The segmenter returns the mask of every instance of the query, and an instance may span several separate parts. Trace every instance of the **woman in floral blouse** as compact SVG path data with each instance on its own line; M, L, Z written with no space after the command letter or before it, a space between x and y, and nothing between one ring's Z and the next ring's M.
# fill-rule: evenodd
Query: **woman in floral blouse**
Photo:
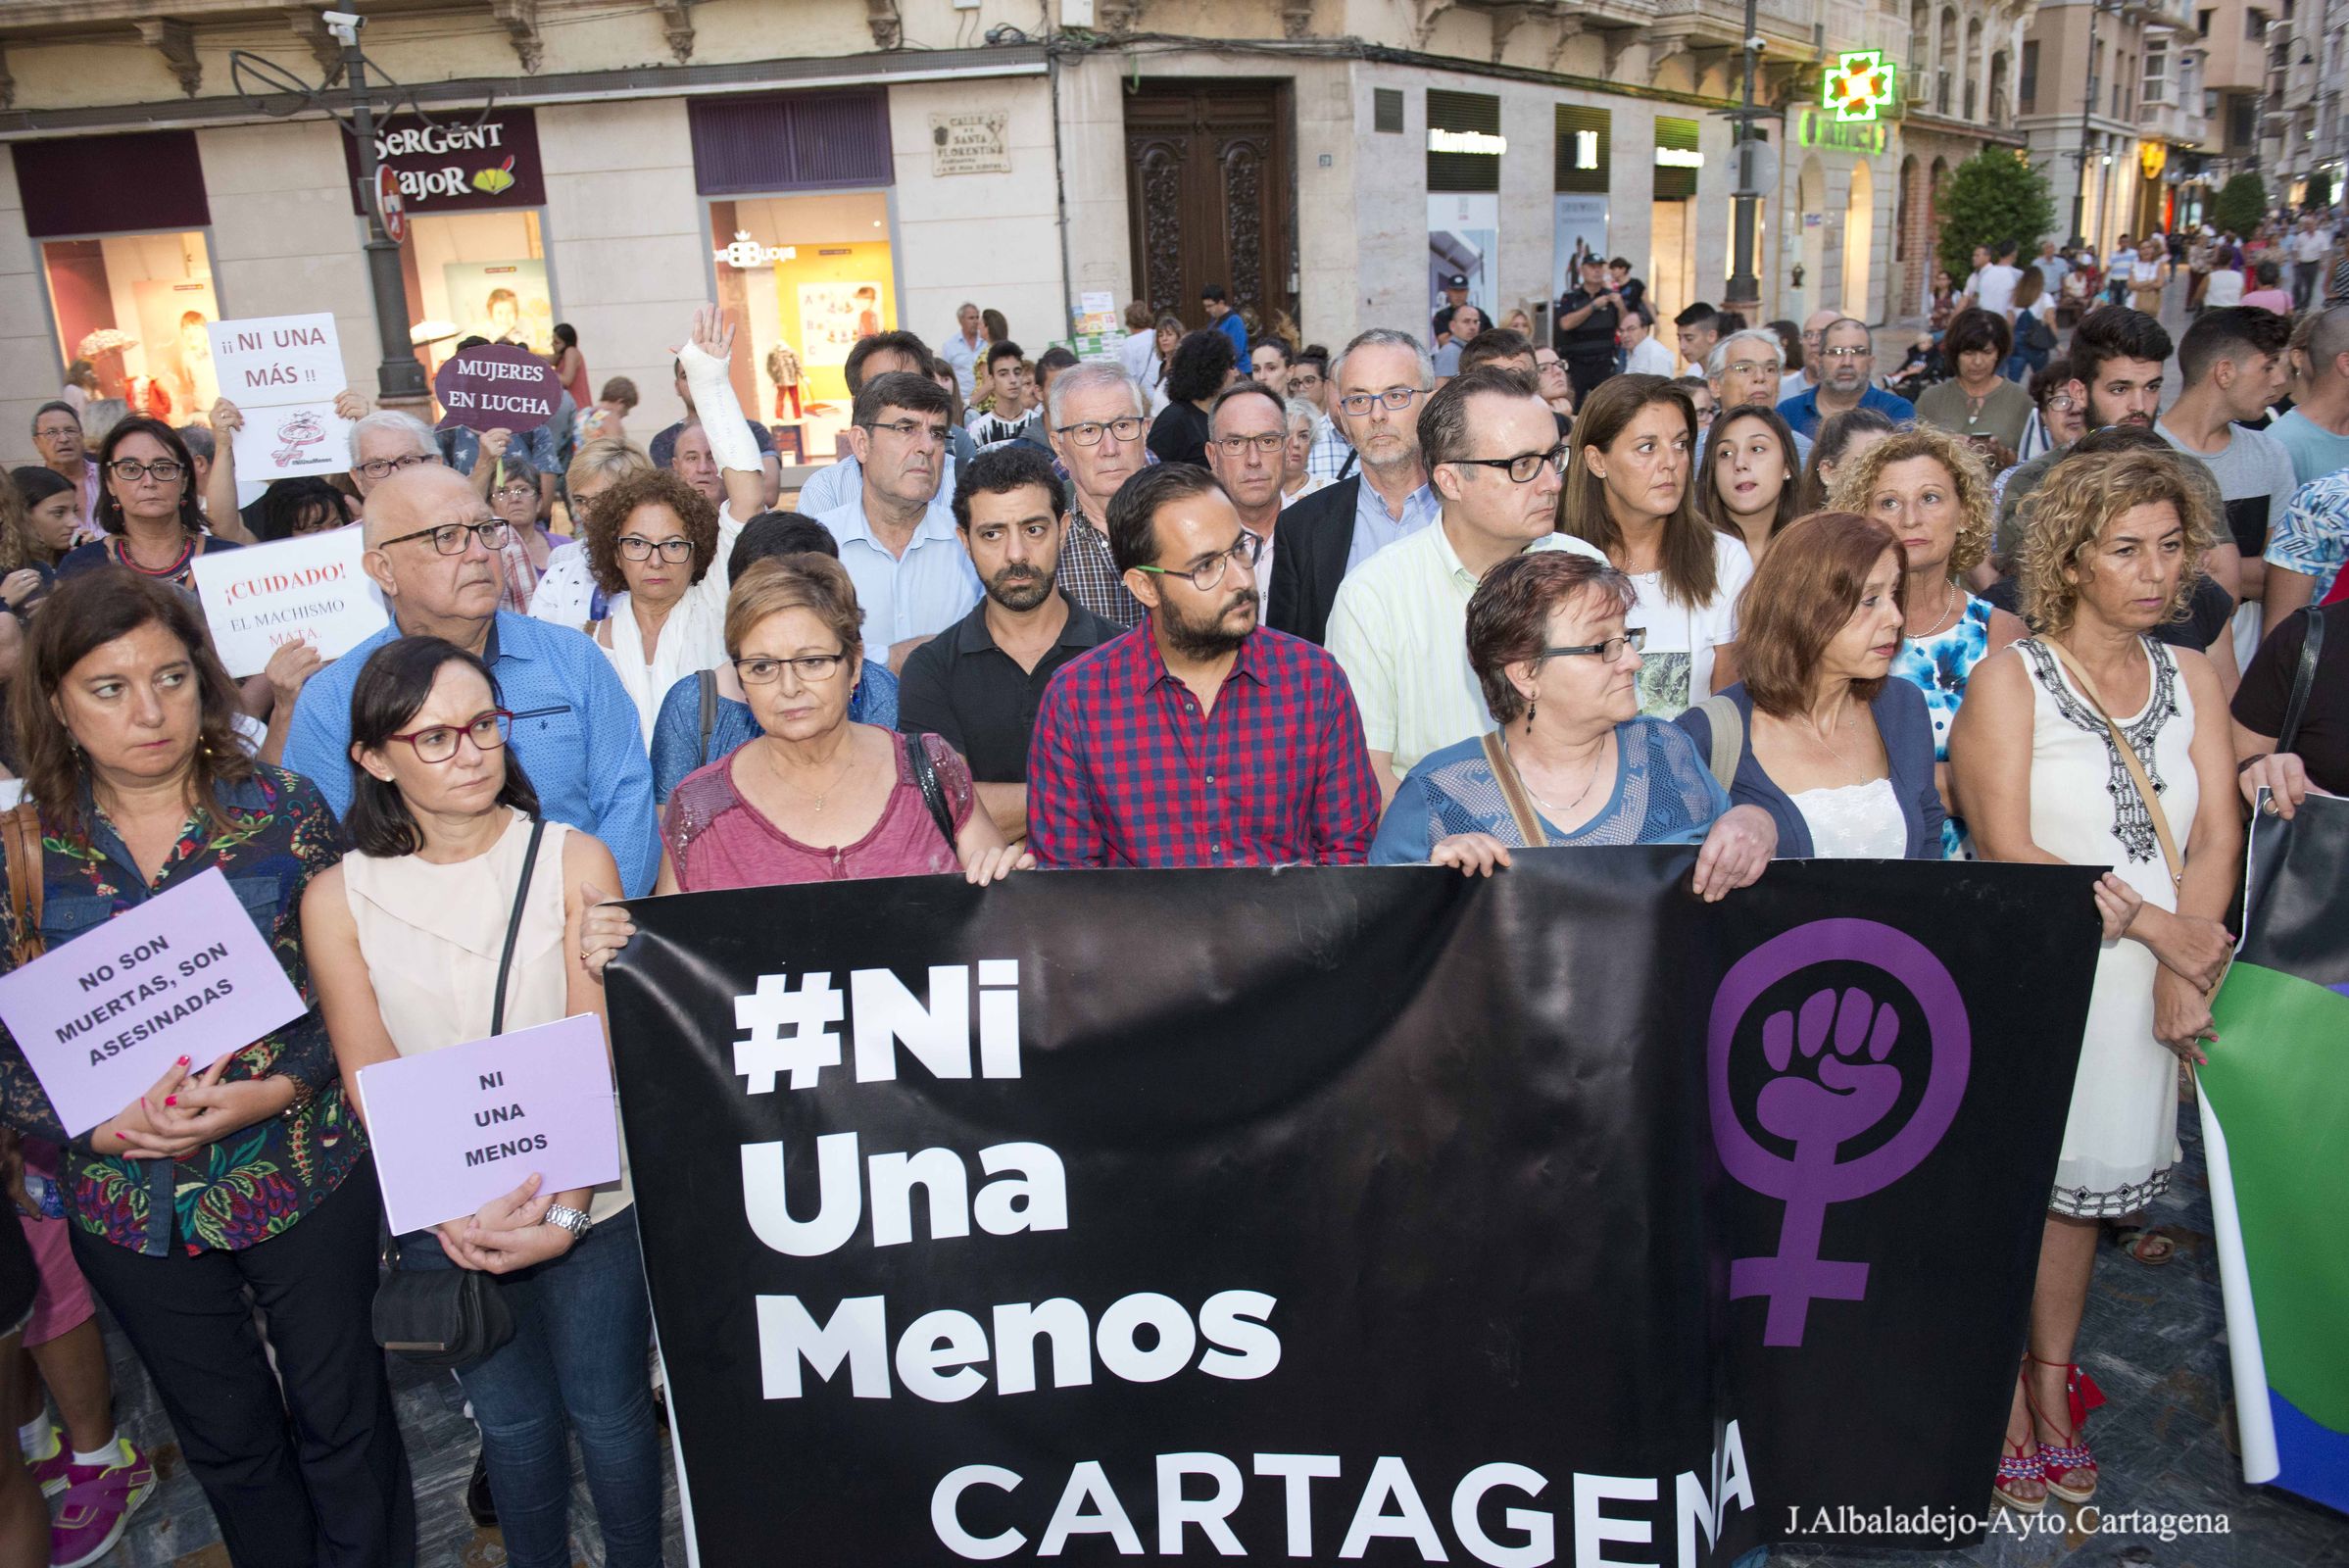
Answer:
M363 1134L344 1098L327 1034L314 1011L214 1063L180 1061L143 1097L92 1130L71 1140L14 1038L0 1029L0 1119L67 1147L61 1187L78 1262L148 1366L193 1474L205 1489L232 1561L244 1565L392 1564L414 1561L414 1496L381 1357L369 1336L380 1196ZM62 582L32 631L12 702L28 801L38 812L44 864L5 872L42 877L40 935L51 951L216 866L272 946L291 982L309 995L297 914L306 884L339 858L336 824L315 785L247 757L230 728L235 695L187 599L168 586L114 565ZM241 1295L248 1287L268 1317L275 1377ZM22 940L10 901L2 967Z

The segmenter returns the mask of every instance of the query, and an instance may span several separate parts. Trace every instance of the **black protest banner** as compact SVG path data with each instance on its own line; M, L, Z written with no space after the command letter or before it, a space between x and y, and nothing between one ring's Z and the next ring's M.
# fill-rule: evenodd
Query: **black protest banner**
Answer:
M640 936L610 977L612 1020L647 1261L701 1561L938 1563L1002 1557L1244 1556L1269 1560L1722 1563L1762 1541L1823 1532L1920 1546L1886 1511L1984 1511L2097 949L2088 871L2054 867L1787 863L1715 906L1688 895L1689 850L1534 853L1489 882L1427 868L1028 874L983 892L943 878L708 894L634 904Z

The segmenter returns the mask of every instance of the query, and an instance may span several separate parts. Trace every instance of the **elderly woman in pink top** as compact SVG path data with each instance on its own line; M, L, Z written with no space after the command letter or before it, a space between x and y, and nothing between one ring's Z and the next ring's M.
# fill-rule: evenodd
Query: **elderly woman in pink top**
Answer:
M973 884L989 883L1034 863L1020 847L1008 845L986 811L975 809L975 792L965 760L936 735L907 736L847 719L861 649L860 613L849 574L831 558L806 555L763 560L732 588L724 627L726 650L763 735L685 777L670 796L662 819L663 852L658 894L807 882L960 872ZM593 911L582 944L595 970L633 934L633 926L614 906Z

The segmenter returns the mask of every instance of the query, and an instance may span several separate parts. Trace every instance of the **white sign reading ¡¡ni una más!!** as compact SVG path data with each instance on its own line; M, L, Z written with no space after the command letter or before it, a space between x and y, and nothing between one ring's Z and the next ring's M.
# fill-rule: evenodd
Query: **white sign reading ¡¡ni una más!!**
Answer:
M1007 113L999 111L945 114L933 113L930 118L933 146L933 174L942 175L1009 172L1011 168L1007 131Z
M346 381L333 316L322 314L219 321L207 325L221 397L237 406L244 422L233 438L238 479L248 481L345 471L348 462L350 423L334 414L334 400Z
M272 544L196 557L192 575L218 651L232 677L261 673L277 648L293 640L309 640L322 659L335 659L385 626L389 618L378 589L363 568L364 533L356 524Z

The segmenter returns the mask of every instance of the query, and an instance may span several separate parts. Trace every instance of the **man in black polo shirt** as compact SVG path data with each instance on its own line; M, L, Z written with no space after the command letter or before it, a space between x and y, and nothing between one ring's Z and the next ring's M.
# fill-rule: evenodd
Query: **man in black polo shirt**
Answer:
M1056 578L1065 525L1052 457L1037 447L1017 441L984 450L958 476L952 504L958 532L984 588L984 597L967 615L913 651L901 673L898 724L902 732L940 734L967 760L981 805L1011 842L1027 837L1027 762L1030 739L1042 694L1056 670L1083 653L1117 636L1124 629L1083 609L1057 589Z
M1578 407L1597 385L1615 373L1618 330L1625 302L1608 284L1606 263L1595 255L1583 261L1580 285L1559 299L1552 345L1565 365Z

